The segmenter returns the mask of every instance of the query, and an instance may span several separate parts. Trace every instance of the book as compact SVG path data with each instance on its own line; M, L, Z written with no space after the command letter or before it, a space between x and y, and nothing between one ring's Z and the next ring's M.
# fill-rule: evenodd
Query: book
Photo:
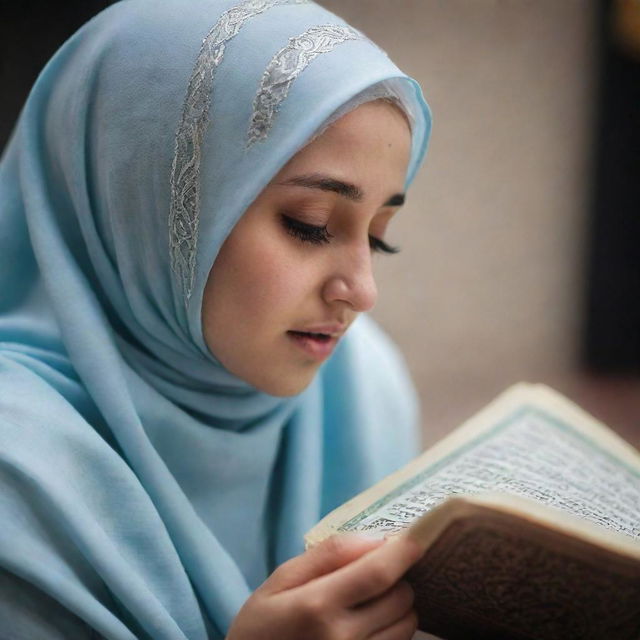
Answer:
M307 547L339 532L365 532L370 536L387 537L405 531L423 544L424 556L406 575L414 589L420 630L448 640L640 640L640 453L604 425L549 387L521 383L507 390L492 403L413 461L327 515L304 537Z

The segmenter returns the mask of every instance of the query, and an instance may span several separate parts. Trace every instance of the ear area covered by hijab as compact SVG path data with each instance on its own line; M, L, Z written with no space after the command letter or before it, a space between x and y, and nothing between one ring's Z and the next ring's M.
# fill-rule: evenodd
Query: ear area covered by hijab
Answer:
M0 164L0 536L0 569L30 584L107 639L221 639L245 599L279 563L302 550L302 535L328 510L392 470L413 453L417 404L399 356L368 317L360 319L306 392L287 400L266 395L226 371L205 346L200 317L204 286L219 249L236 222L270 180L336 110L369 87L386 81L412 110L413 144L407 185L423 159L431 120L419 87L362 34L313 2L292 0L122 0L95 17L62 46L38 77ZM350 472L330 462L349 459Z

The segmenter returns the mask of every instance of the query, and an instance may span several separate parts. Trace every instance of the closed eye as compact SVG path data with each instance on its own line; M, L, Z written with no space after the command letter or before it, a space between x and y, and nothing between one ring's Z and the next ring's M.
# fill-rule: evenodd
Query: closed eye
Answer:
M400 252L400 248L392 246L388 244L382 240L369 235L369 242L371 249L375 252L389 254L396 254Z
M317 245L329 243L334 236L328 230L326 225L322 226L310 225L285 214L281 214L282 223L287 233L301 241ZM398 253L400 249L390 245L381 239L369 235L369 245L372 251L379 253L392 254Z
M333 236L328 231L326 225L322 226L311 225L300 221L285 214L281 214L281 219L284 227L287 233L303 242L308 242L312 244L328 244Z

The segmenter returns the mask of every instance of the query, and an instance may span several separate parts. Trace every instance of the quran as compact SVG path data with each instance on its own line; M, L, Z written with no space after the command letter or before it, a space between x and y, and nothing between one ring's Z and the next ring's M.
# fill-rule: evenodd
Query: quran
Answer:
M556 392L542 385L521 384L510 388L479 413L407 465L330 513L305 536L307 547L339 532L360 532L384 538L404 531L422 544L425 554L406 576L415 590L419 629L447 640L640 640L640 453L615 433Z

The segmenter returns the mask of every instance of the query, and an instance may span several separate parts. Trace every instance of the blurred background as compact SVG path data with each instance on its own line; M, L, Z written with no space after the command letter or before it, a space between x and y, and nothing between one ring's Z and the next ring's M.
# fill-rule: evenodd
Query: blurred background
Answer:
M320 0L382 46L398 66L420 82L434 115L433 135L425 165L389 232L390 241L403 247L400 255L379 258L380 301L374 315L398 342L406 356L422 400L425 445L433 443L515 381L545 382L566 394L638 446L640 442L640 26L640 2L600 2L588 0Z
M434 114L434 129L427 160L389 234L389 241L402 247L400 255L378 258L380 299L374 314L404 351L422 400L425 446L437 440L511 384L523 380L551 384L640 447L640 0L319 0L321 4L348 20L386 50L397 65L420 82ZM0 144L4 144L34 77L59 44L81 24L110 2L68 0L64 5L2 0Z

